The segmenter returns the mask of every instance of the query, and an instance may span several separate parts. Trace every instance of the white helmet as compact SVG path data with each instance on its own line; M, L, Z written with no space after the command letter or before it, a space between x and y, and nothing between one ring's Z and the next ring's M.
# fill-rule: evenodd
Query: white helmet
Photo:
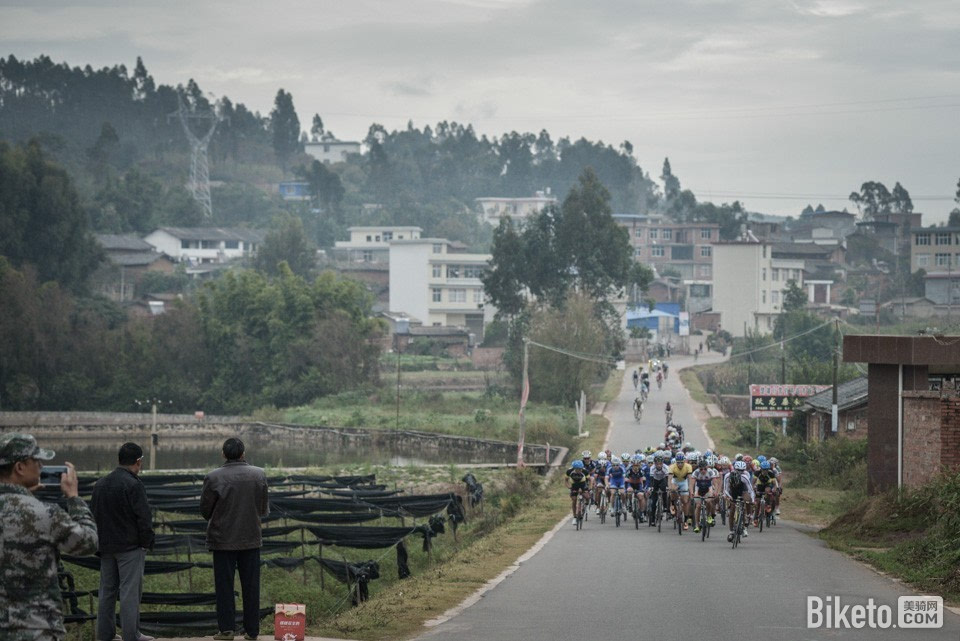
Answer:
M728 466L730 463L730 459L726 456L721 456L718 461L721 466Z
M715 456L711 455L706 458L706 459L708 467L713 467L715 466L717 462L717 458Z
M631 459L631 454L628 452L623 452L620 458L624 461L630 461Z
M739 460L734 463L734 469L738 471L746 471L747 467L747 465L744 461L740 460Z
M684 443L684 448L692 448L692 446L690 442L688 441Z
M654 454L649 454L651 455L647 455L646 460L647 463L651 465L654 463Z
M771 458L767 460L770 462L771 466L777 466L778 462L778 459L774 457L771 457Z
M602 451L598 454L598 460L599 460L603 461L607 459L606 453Z
M584 450L582 453L582 458L589 458L593 455L592 454L590 450Z
M737 461L741 461L743 458L743 454L738 452L735 456L735 460Z
M621 460L618 456L614 455L611 460L612 464L615 465L619 465L623 462Z
M699 461L700 457L700 453L698 451L694 451L689 453L686 457L687 461L691 463L691 465L695 465Z
M658 449L662 450L666 449L666 445L664 442L660 442L658 446Z

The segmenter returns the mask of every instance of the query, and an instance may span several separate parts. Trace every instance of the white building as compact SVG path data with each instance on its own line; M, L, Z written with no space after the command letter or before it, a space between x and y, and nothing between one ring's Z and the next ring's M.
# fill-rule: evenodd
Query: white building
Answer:
M466 253L460 250L460 245L445 239L422 238L407 240L394 240L390 242L389 274L389 309L420 319L425 326L464 327L481 337L485 322L492 320L496 310L486 302L480 277L487 268L492 255Z
M233 259L250 256L256 253L265 236L264 232L258 230L235 228L197 228L161 227L148 235L143 239L158 251L178 260L189 260L195 264L223 263Z
M752 239L747 241L721 242L714 244L713 261L713 311L721 314L721 327L735 336L744 336L746 329L767 333L773 330L776 318L782 311L783 292L789 280L793 280L802 288L804 264L803 259L774 257L773 244Z
M335 259L352 262L366 262L385 263L389 261L390 242L394 240L415 240L420 238L422 231L421 227L411 226L354 226L347 229L350 234L350 241L336 241L333 253Z
M307 154L320 161L326 164L341 162L346 161L348 154L361 154L361 143L354 141L343 141L332 139L304 143L304 150Z
M535 197L524 198L483 197L474 199L480 209L480 219L494 226L498 225L501 218L507 216L515 222L521 222L543 210L547 206L557 203L557 199L551 196L549 188L544 191L537 191Z

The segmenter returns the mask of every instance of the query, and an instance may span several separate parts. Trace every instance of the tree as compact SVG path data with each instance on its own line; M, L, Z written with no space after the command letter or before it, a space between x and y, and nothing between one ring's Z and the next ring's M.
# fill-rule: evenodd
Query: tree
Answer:
M886 187L881 182L869 181L862 184L860 192L851 192L849 198L857 207L863 216L868 219L873 219L876 215L889 212L892 196Z
M315 113L313 117L310 133L314 142L320 140L324 134L324 125L321 116Z
M294 107L292 95L280 88L275 98L274 107L271 113L270 122L274 152L284 171L291 156L300 149L300 124Z
M297 175L308 182L312 200L314 206L324 212L339 212L340 204L343 198L345 191L338 174L330 170L318 160L314 160L309 167L301 167L296 170Z
M898 181L892 190L890 202L890 209L895 213L913 213L913 204L908 192Z
M290 213L281 213L274 218L271 229L267 234L257 254L255 265L257 270L269 275L277 275L281 270L281 264L286 264L288 269L299 276L308 276L316 266L315 250L305 235L302 220Z
M787 282L787 286L783 291L783 308L784 312L789 312L801 310L805 308L808 300L806 292L799 286L795 280L792 279Z
M81 290L87 277L102 261L102 252L88 229L87 214L83 209L72 181L63 168L47 160L38 144L31 142L24 146L11 147L0 141L0 255L5 256L18 268L28 263L35 268L41 282L53 280L70 289Z
M669 158L665 158L663 163L662 172L660 177L664 184L664 198L668 207L671 202L679 196L681 189L679 180L672 172Z
M960 208L955 208L950 212L948 220L948 225L952 227L960 226Z

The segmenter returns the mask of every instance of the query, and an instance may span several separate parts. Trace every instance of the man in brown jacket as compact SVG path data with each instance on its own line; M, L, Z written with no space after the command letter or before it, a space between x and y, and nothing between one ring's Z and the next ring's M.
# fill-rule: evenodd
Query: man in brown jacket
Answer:
M248 464L244 459L244 444L239 438L228 438L223 445L224 464L206 476L202 489L200 511L207 522L207 547L212 551L219 632L212 638L231 641L235 638L236 608L234 594L234 575L239 574L243 607L244 639L255 640L259 633L260 550L262 543L260 518L268 513L268 491L265 473L262 469Z

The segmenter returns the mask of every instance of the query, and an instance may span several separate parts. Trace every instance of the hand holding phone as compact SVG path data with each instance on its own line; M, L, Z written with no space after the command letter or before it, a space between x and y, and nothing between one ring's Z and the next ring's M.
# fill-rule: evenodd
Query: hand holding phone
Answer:
M40 485L43 487L60 487L62 475L66 473L68 468L63 465L44 465L41 470L40 477Z
M60 487L63 494L66 498L78 497L78 480L74 465L69 462L65 462L66 471L60 476Z

